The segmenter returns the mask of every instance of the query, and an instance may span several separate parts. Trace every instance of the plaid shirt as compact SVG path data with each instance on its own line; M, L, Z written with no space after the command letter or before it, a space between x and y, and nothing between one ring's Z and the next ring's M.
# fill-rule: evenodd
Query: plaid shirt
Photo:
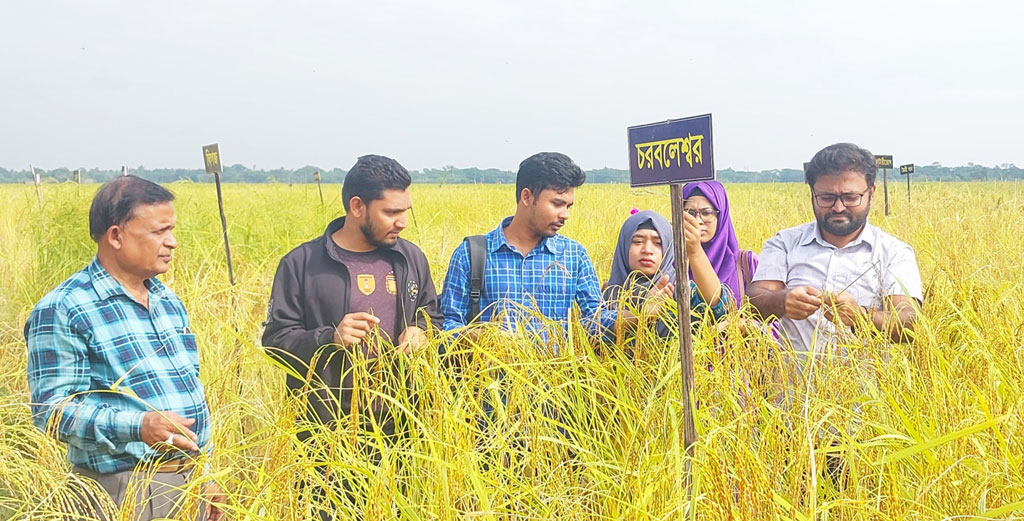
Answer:
M45 432L53 432L68 445L68 460L98 473L110 473L134 468L139 462L152 460L160 455L141 441L142 418L147 411L171 411L197 422L190 428L199 436L196 444L209 450L210 420L204 390L199 378L199 364L195 336L190 332L187 314L179 298L155 278L147 280L149 310L142 306L95 260L68 279L40 300L28 318L24 331L28 348L28 375L34 424Z
M517 324L524 324L536 331L544 331L538 318L528 312L537 311L546 318L567 324L574 301L578 305L584 318L594 330L599 325L608 329L614 325L616 314L612 309L601 312L601 291L592 261L582 245L561 235L545 238L525 256L507 242L503 230L513 219L507 216L497 228L486 234L487 251L482 292L480 300L481 321L489 321L493 315L503 313L503 324L511 329ZM441 297L441 310L444 316L443 329L452 330L466 325L472 317L467 317L470 305L469 288L470 271L467 242L463 242L453 251Z

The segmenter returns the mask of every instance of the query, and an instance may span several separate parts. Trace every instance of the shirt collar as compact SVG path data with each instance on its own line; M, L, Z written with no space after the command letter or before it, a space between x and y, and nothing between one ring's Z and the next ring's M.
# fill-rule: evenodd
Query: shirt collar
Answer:
M836 246L829 243L822 238L817 221L813 221L804 231L800 239L799 245L807 245L813 242L817 242L821 245L827 248L837 249ZM854 247L863 242L873 249L877 241L877 228L869 223L871 222L866 222L860 234L854 240L847 244L844 248Z
M109 274L109 272L99 263L98 258L94 258L88 266L87 270L90 280L100 300L106 300L115 296L122 295L134 299L127 291L122 284ZM157 279L154 277L146 280L144 283L148 289L150 301L152 301L163 297L166 287Z
M514 247L508 242L503 231L513 220L513 216L503 218L499 226L488 235L487 246L488 252L496 252L503 246L512 251L516 251ZM544 248L549 254L558 255L561 249L556 239L558 235L551 237L546 237L542 239L538 246ZM525 252L526 256L531 252Z

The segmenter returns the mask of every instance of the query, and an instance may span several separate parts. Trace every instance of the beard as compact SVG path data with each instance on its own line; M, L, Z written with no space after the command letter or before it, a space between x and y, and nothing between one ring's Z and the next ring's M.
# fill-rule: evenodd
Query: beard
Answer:
M366 240L376 248L385 249L393 248L397 243L397 237L394 239L387 239L387 233L378 234L371 222L367 221L360 224L359 228Z
M823 230L835 236L843 237L851 234L859 230L865 225L870 208L869 203L860 215L855 214L846 208L843 212L834 212L830 211L823 215L816 215L817 224ZM848 218L844 221L836 222L831 220L832 217L837 217L842 216Z

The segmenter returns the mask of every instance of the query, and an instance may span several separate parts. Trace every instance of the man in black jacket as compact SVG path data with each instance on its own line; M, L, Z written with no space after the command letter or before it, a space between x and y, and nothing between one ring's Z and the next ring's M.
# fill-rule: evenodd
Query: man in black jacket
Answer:
M322 236L297 247L282 258L274 279L262 344L310 382L288 375L290 389L303 393L308 404L306 419L327 424L358 413L364 428L370 420L390 435L396 428L384 400L360 398L353 412L353 362L358 358L374 359L386 348L408 353L426 345L426 330L439 327L442 320L427 261L420 248L398 236L407 225L407 213L411 207L409 172L396 161L383 156L369 155L361 157L345 177L342 194L346 215L331 222ZM306 439L311 433L303 430L299 438Z

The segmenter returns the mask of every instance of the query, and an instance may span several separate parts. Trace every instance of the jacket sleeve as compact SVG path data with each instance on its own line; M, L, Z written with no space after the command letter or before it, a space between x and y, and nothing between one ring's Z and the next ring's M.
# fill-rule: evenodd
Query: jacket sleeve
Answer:
M273 283L265 328L262 338L262 343L265 348L277 348L286 352L291 356L275 353L271 354L287 363L300 374L306 374L315 355L322 346L333 343L334 327L328 325L306 330L304 318L306 301L303 294L301 280L295 268L295 261L287 255L279 264Z
M440 309L438 295L430 271L428 262L422 251L418 251L418 269L420 273L419 282L420 289L416 306L416 325L421 329L426 330L430 328L441 329L444 319Z

